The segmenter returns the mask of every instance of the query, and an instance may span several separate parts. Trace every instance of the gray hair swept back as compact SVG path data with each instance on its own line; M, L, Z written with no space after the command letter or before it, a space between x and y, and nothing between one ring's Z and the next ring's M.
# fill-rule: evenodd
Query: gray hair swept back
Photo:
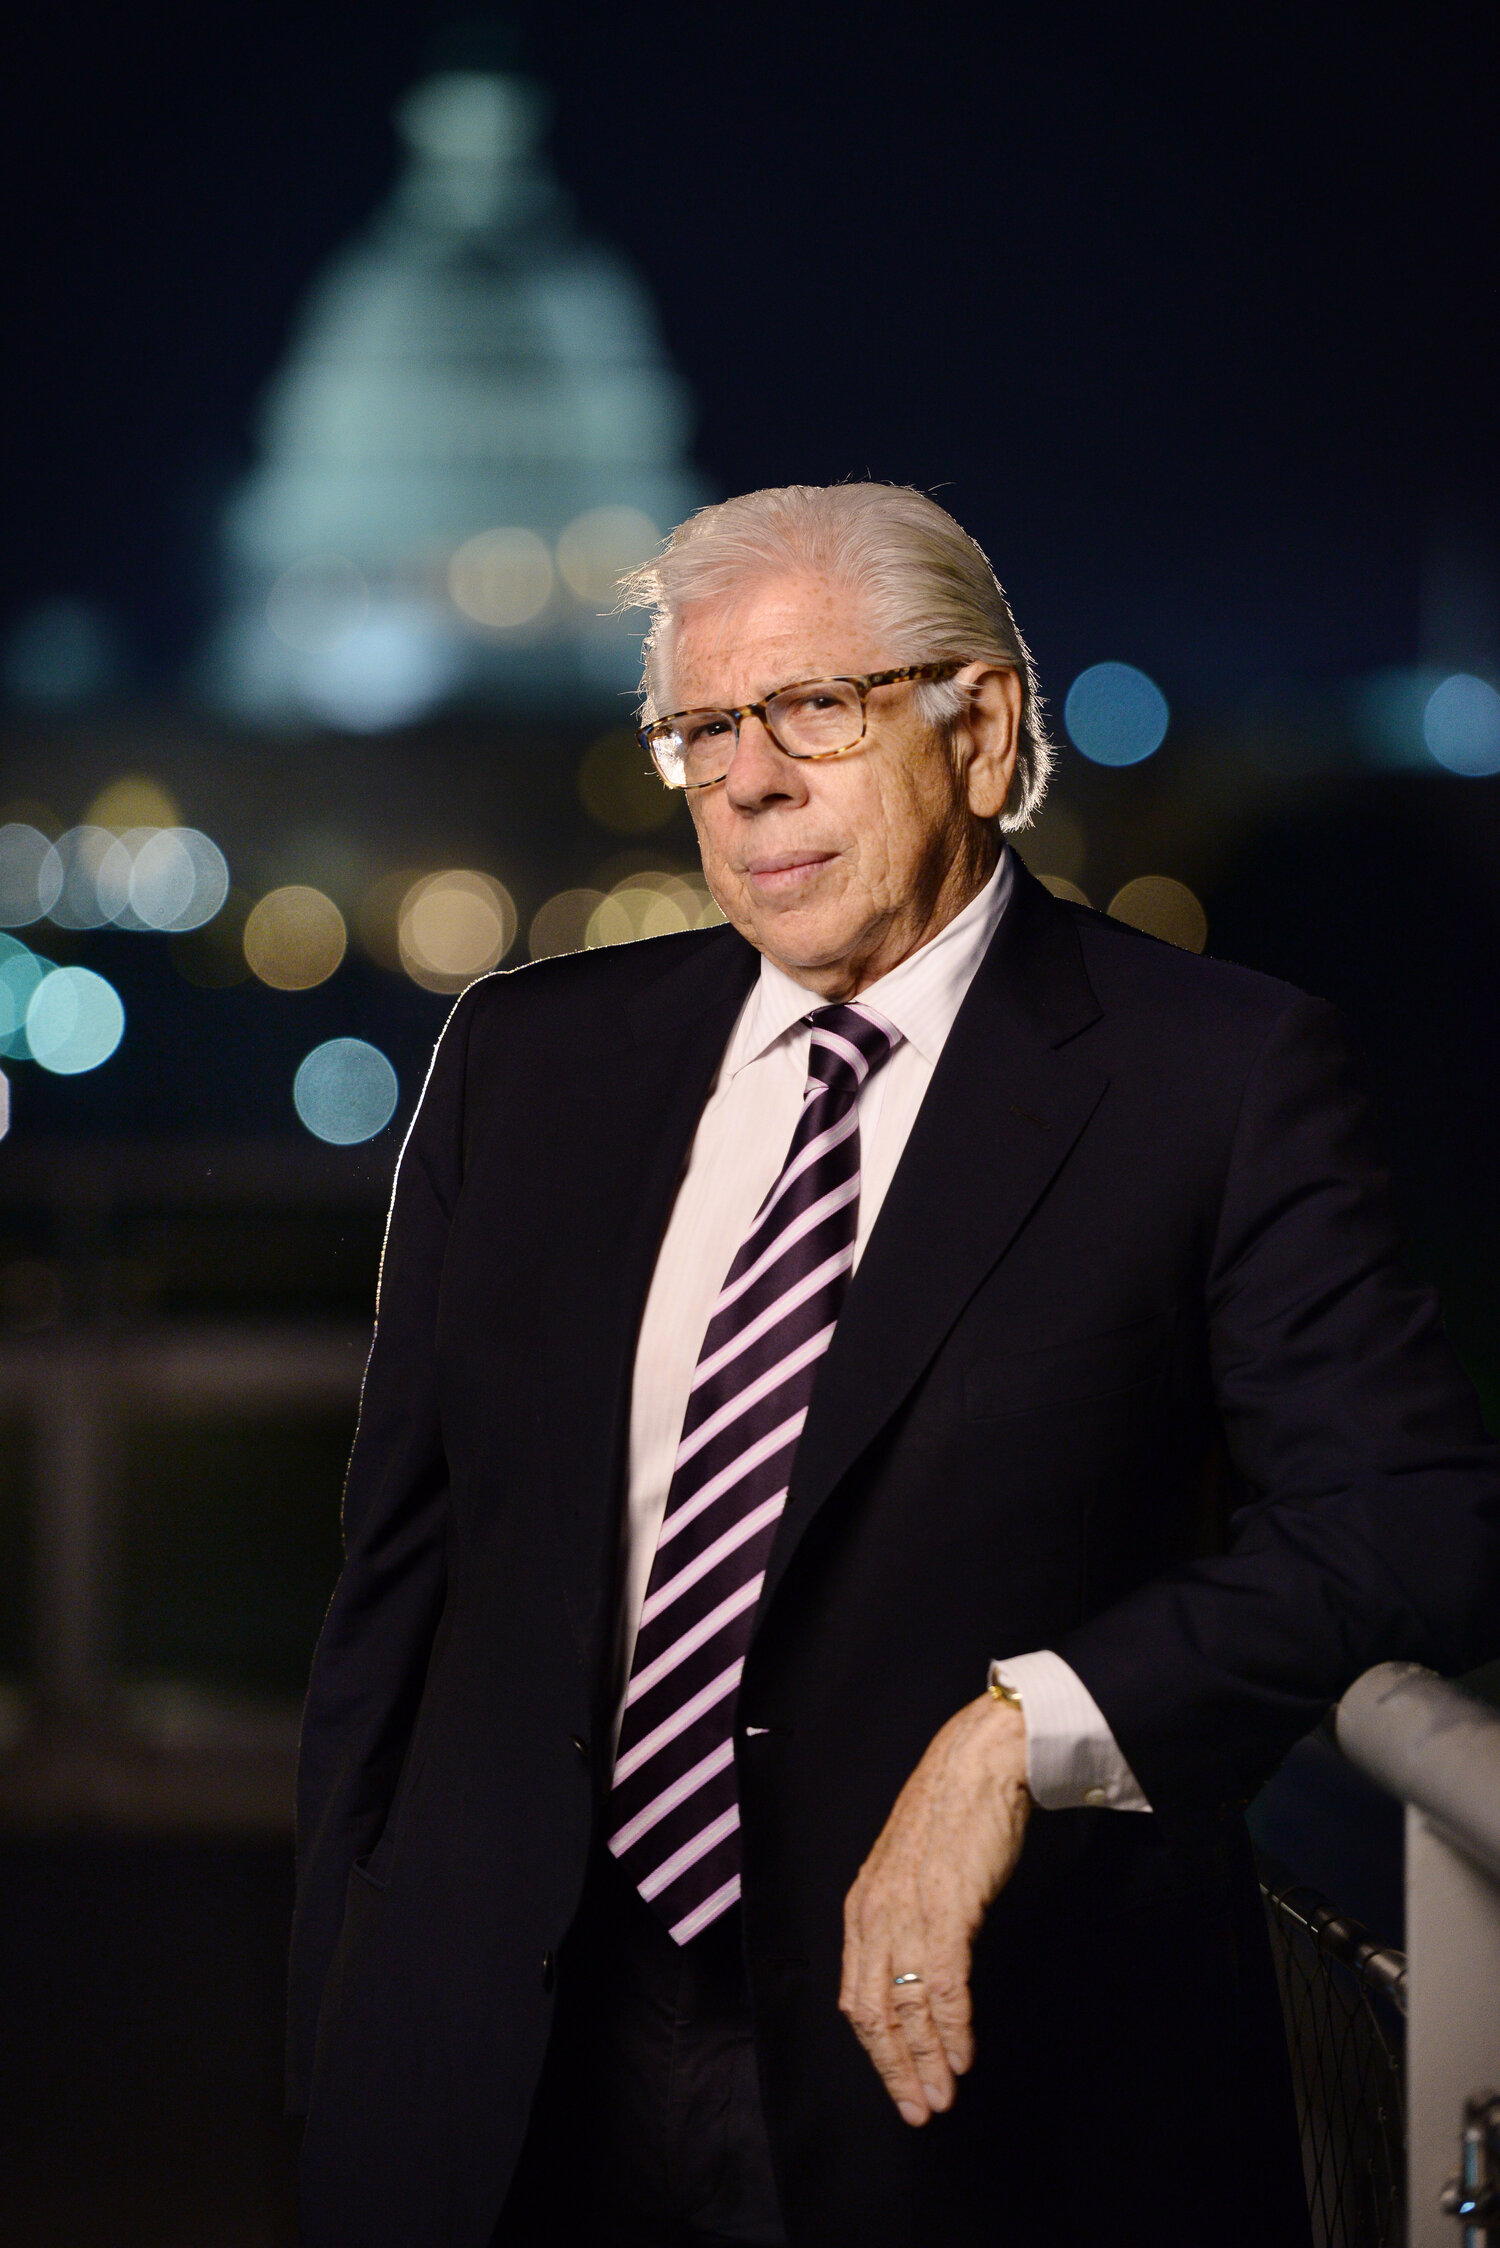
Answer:
M642 720L656 717L670 676L674 630L684 610L700 602L729 600L757 581L796 572L843 584L861 594L890 661L904 663L986 660L1018 673L1023 699L1016 773L999 824L1010 831L1026 826L1040 807L1054 759L1046 734L1032 661L1003 591L983 550L941 506L914 488L866 482L824 486L795 485L752 492L699 510L674 530L659 553L621 579L618 607L651 613L643 650ZM964 708L968 690L956 680L919 683L918 704L930 724L946 729Z

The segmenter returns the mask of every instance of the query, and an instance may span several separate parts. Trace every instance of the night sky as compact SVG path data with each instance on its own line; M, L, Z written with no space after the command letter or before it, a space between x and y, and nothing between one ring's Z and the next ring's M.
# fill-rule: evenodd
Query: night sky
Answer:
M783 5L727 12L667 0L650 8L516 10L523 56L557 102L550 151L587 227L630 258L655 292L671 353L700 400L697 459L718 489L867 473L933 488L989 548L1050 682L1106 655L1141 662L1177 692L1231 697L1252 681L1333 679L1420 653L1423 558L1436 541L1487 536L1500 497L1494 407L1495 78L1480 10L1426 12L1397 39L1369 11L1000 7L980 12ZM168 685L211 612L214 509L248 460L253 411L309 278L383 195L397 159L390 104L422 69L447 10L413 4L358 9L261 0L250 5L32 11L6 72L6 529L0 624L56 593L99 600L118 616L142 688Z

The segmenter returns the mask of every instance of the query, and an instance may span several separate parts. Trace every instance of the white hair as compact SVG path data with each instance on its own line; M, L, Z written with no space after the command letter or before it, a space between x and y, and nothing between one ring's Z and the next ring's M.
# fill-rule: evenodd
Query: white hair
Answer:
M987 661L1017 673L1022 687L1022 707L1017 764L1000 826L1012 830L1026 826L1040 807L1053 761L1030 655L996 576L981 548L941 506L914 488L867 482L765 489L702 508L674 530L659 553L622 579L618 607L649 610L641 688L643 723L660 714L671 670L674 633L685 609L701 602L728 602L765 579L796 574L835 582L857 593L892 662ZM921 682L915 691L924 717L946 732L965 707L971 690L958 681Z

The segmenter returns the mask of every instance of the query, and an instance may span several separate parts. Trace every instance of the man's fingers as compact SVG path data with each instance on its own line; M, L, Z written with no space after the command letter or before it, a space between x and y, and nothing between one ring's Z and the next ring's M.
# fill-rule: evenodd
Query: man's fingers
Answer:
M840 2010L852 2021L862 1982L864 1943L861 1922L862 1900L862 1884L857 1882L846 1897L844 1911L844 1940L839 2001Z
M929 2097L893 2001L901 1995L895 1985L888 1944L877 1940L863 1941L860 1936L858 1898L852 1892L846 1912L846 1941L839 2005L905 2121L913 2125L924 2124L938 2101ZM941 2052L934 2032L930 2039L932 2051ZM930 2063L926 2075L934 2075L934 2065Z
M883 2007L878 1996L870 1995L862 2000L850 2020L886 2089L906 2122L915 2125L925 2124L934 2104L929 2098L900 2025L889 2005Z
M956 2075L966 2073L973 2060L972 2005L969 1983L970 1951L966 1943L960 1958L941 1959L929 1970L926 1993L932 2021L948 2065Z
M943 2040L932 2014L924 1984L895 1989L893 2009L898 2029L929 2105L940 2112L952 2104L955 2088Z
M952 1902L922 1897L919 1885L891 1884L867 1868L846 1897L844 1958L839 2004L907 2122L920 2122L954 2104L958 2078L973 2062L968 1983L970 1931L955 1921ZM920 1975L918 1982L898 1983L896 1972Z
M944 2110L956 2096L955 2078L965 2072L973 2060L972 2011L969 1984L971 1938L969 1929L955 1924L949 1909L924 1912L921 1950L925 1964L921 1982L894 1987L893 2010L931 2106Z

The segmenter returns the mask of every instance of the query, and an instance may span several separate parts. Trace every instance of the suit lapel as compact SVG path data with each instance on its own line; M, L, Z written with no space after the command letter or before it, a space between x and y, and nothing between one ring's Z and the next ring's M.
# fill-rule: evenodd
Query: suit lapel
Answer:
M1034 880L1018 867L1017 891L955 1021L853 1282L818 1382L794 1464L791 1499L778 1530L758 1611L761 1617L808 1525L849 1467L895 1413L940 1347L963 1307L1009 1245L1075 1144L1106 1089L1106 1075L1068 1043L1101 1012L1085 974L1073 921Z

